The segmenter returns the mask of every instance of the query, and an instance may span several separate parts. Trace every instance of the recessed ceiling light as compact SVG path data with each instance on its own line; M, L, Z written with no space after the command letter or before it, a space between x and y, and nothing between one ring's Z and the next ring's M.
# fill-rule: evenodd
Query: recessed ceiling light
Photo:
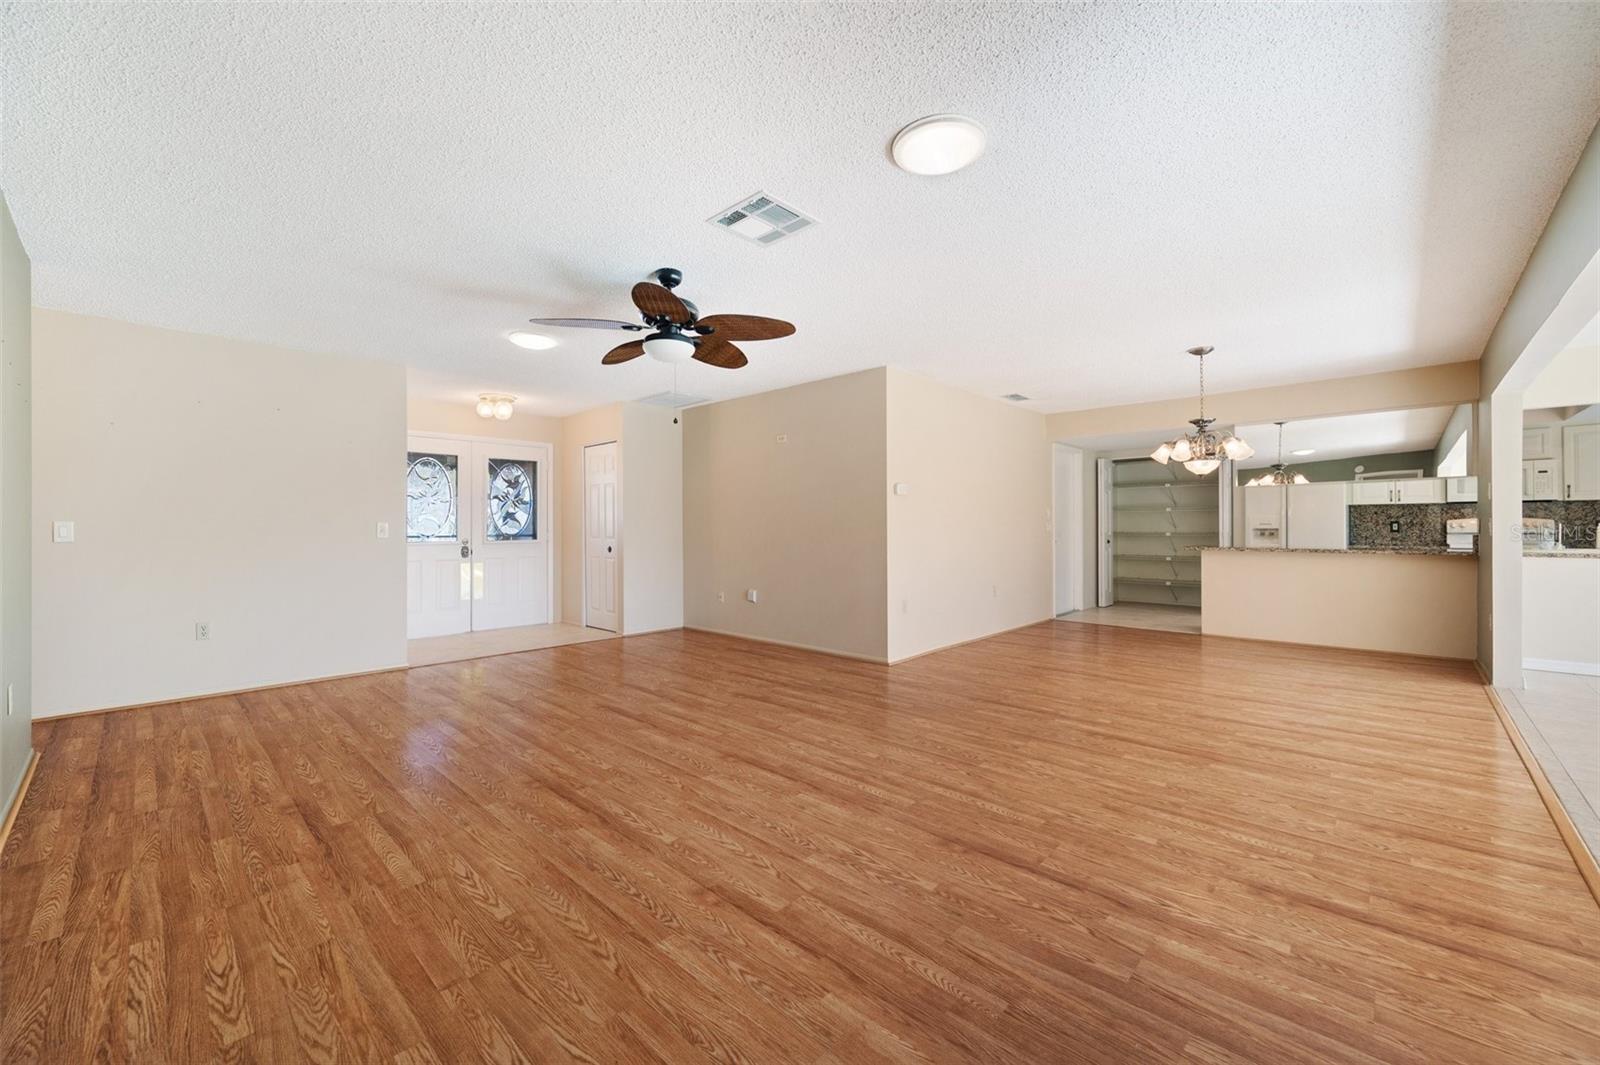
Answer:
M891 147L891 153L896 165L910 173L931 176L952 173L972 163L983 153L986 143L986 132L973 120L959 115L941 114L926 117L909 124L896 134Z
M1315 449L1308 448L1306 449L1295 450L1290 453L1294 456L1302 457L1311 455L1315 453Z
M510 333L507 338L513 343L520 347L531 350L548 350L558 345L559 341L554 338L540 334L519 331Z

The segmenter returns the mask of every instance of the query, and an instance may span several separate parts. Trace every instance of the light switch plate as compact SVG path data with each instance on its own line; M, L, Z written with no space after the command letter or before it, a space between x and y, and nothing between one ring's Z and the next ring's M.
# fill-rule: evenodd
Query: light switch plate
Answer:
M385 539L389 538L389 523L385 522L377 522L376 534L378 539Z
M903 482L895 482L893 488L894 494L898 496L903 496L908 495L910 491L910 487L909 483Z
M75 541L75 526L73 521L57 521L53 523L52 538L55 543L71 543Z

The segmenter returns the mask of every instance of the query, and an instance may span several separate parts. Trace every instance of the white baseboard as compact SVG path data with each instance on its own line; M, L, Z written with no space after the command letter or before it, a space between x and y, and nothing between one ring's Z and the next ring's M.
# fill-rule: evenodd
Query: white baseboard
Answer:
M1524 658L1522 667L1527 670L1594 676L1600 676L1600 663Z
M703 632L729 637L819 653L883 665L889 664L886 658L873 656L832 648L726 630L691 624L686 624L682 627L687 630Z

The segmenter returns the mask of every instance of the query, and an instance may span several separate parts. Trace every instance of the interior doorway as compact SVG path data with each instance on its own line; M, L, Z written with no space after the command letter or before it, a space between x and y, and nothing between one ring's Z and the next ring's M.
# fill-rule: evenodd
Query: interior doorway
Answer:
M586 446L584 450L584 538L584 626L611 632L618 631L621 556L618 469L618 443L613 441Z
M406 471L407 635L412 640L480 631L547 625L552 619L553 561L551 538L551 448L549 444L417 433L408 436Z

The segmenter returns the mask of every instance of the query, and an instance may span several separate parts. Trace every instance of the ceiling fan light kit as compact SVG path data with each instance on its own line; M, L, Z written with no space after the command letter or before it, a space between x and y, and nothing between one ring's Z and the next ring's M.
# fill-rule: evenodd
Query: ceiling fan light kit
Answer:
M1171 461L1179 462L1189 471L1199 476L1205 476L1218 469L1224 459L1239 461L1254 455L1254 449L1243 440L1228 432L1211 429L1215 419L1205 417L1204 403L1205 397L1204 360L1214 349L1209 346L1198 346L1186 351L1200 360L1200 416L1189 421L1195 430L1159 446L1149 457L1163 465Z
M925 176L939 176L955 172L969 165L982 155L986 146L986 132L975 120L957 114L937 114L918 119L899 131L891 144L891 155L896 165L909 173Z
M682 270L661 267L631 289L631 298L642 317L643 325L608 319L572 318L531 319L532 325L637 331L651 330L649 336L616 346L601 359L603 365L616 365L646 354L667 364L677 364L690 359L721 368L736 369L748 364L747 356L733 343L780 338L794 334L796 328L786 321L751 315L729 314L701 316L696 305L673 292L682 281Z

